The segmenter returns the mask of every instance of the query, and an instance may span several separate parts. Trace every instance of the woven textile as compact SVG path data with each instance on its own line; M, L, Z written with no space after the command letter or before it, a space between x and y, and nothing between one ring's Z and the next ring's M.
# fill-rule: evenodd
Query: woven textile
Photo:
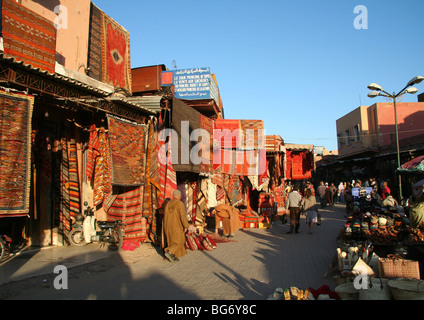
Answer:
M176 172L174 169L172 162L172 147L171 149L172 140L170 135L168 143L165 143L164 131L162 129L159 133L158 142L159 151L158 152L159 176L159 189L158 202L161 207L166 198L172 199L172 193L177 187L177 183Z
M139 186L144 184L145 164L145 148L146 126L136 124L120 119L108 115L109 137L112 171L112 184L119 186Z
M147 147L146 162L145 173L146 181L144 190L143 203L143 214L146 218L151 220L153 216L156 209L153 203L153 197L152 192L156 192L157 189L159 189L159 170L157 158L157 134L153 120L149 123L148 136L147 140L148 142Z
M200 128L206 131L209 135L208 139L201 139L199 143L200 145L200 151L201 149L199 156L201 157L200 172L208 174L213 174L213 155L212 150L213 144L213 139L214 121L205 116L200 113Z
M7 0L2 0L2 33L4 44L4 53L11 56L20 61L30 64L35 68L39 68L51 73L55 73L56 53L56 30L54 24L50 21L27 9L15 1Z
M59 218L61 225L62 231L66 233L71 230L71 218L70 209L69 178L69 164L68 145L66 139L62 138L60 142L62 151L62 157L60 167L60 182L61 186L60 205L60 211Z
M309 179L312 177L313 163L313 153L309 151L292 151L287 153L287 170L290 176L286 178L296 180Z
M62 138L61 141L62 157L60 167L60 208L59 219L63 232L68 233L71 229L71 220L81 213L80 185L79 181L77 151L76 142L74 138Z
M214 138L213 142L214 148L236 148L240 145L242 136L241 135L242 131L240 125L240 120L226 119L216 119L214 122Z
M95 159L94 180L94 205L97 206L103 203L112 193L111 169L111 165L109 145L107 133L102 126L98 131L98 155Z
M118 188L116 199L110 207L107 213L109 219L116 220L121 220L125 224L124 231L124 240L132 240L144 242L147 236L147 221L142 215L142 201L143 187L137 187L135 188Z
M225 203L225 191L223 187L217 186L217 190L216 195L217 204Z
M89 33L88 59L89 74L88 75L93 78L97 80L102 81L102 75L103 71L102 62L102 32L101 28L102 24L102 11L91 2Z
M205 223L207 211L208 191L208 183L207 179L203 179L197 182L197 194L196 209L194 221L195 226L205 226Z
M230 178L227 193L229 200L232 205L235 205L239 203L243 200L242 195L242 185L240 180L238 176L234 176Z
M9 216L18 215L26 215L29 211L29 201L31 177L31 122L34 98L30 96L0 92L0 196L0 216L5 215Z
M89 37L88 60L88 64L91 69L89 75L96 79L116 87L124 88L131 93L132 88L131 75L130 52L130 33L121 26L97 7L91 3Z
M262 120L249 120L227 119L218 119L214 121L214 128L215 130L213 143L215 148L221 147L222 148L235 148L243 150L247 150L263 148L265 147L264 138L265 140L264 131L264 124Z
M99 141L96 127L93 123L90 127L90 132L88 146L87 153L86 170L86 174L88 181L91 181L93 174L95 166L95 161L96 157L100 155L99 150Z
M248 176L258 175L266 170L266 156L264 140L264 126L262 120L238 120L218 119L214 121L213 152L213 171L220 169L222 173L226 173L231 175Z
M69 190L69 199L70 214L73 218L80 213L80 190L78 172L78 166L76 140L72 138L67 142L68 146L68 154Z
M244 144L241 148L248 149L254 149L265 148L264 124L262 120L240 120L240 125L244 139Z
M102 41L103 39L102 47L103 51L102 55L103 69L103 81L114 86L123 88L130 92L132 91L131 74L130 47L130 33L103 12L102 19Z
M192 220L193 204L193 197L194 189L192 188L191 183L186 183L186 206L187 218L190 222Z
M247 176L258 175L266 170L266 154L265 149L257 150L242 150L220 149L219 151L215 149L215 152L221 152L221 157L215 156L214 161L214 169L216 170L220 169L222 173L231 174L229 175ZM219 165L215 165L215 161L219 163ZM218 177L213 178L217 179Z

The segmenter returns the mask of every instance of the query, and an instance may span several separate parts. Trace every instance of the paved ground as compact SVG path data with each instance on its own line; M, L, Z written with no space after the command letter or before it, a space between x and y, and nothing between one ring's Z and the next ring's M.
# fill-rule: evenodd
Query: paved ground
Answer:
M0 299L107 299L204 300L264 300L278 287L318 288L325 284L334 289L334 285L331 275L326 280L324 276L335 253L337 232L345 222L343 205L337 205L320 211L323 217L322 226L316 226L314 235L309 235L303 218L299 234L286 234L290 226L276 222L271 229L247 229L238 231L235 238L236 242L222 243L213 251L191 251L178 262L171 263L166 260L148 243L132 252L111 253L92 244L83 248L51 248L20 255L0 266ZM55 290L53 284L58 274L53 273L54 266L61 264L68 267L68 290Z

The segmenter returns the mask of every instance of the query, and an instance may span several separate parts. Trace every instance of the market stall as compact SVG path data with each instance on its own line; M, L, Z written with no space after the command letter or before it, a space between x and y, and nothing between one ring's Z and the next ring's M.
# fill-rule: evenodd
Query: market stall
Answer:
M412 291L416 294L406 295L412 299L424 299L421 265L423 257L416 254L424 248L424 233L422 229L414 227L411 223L407 213L400 207L385 208L379 206L365 193L356 199L354 208L347 218L345 226L341 229L337 239L338 245L332 265L337 270L334 279L337 286L335 290L342 299L379 300L404 299L406 291Z

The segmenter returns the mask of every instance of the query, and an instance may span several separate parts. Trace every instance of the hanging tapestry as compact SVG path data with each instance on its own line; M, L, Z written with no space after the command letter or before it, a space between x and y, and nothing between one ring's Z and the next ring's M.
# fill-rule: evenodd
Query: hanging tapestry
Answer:
M221 172L232 175L245 176L260 175L266 171L266 153L265 149L255 150L238 150L222 149L214 152L219 152L222 154L219 158L215 155L214 160L218 160L220 164L216 166L214 161L214 167L215 171L219 167L221 168Z
M197 182L197 194L196 209L194 223L195 226L205 226L206 216L207 212L208 192L208 183L207 179L203 179Z
M115 87L119 87L124 89L130 93L132 92L131 69L130 52L130 37L129 32L93 4L91 6L89 34L88 65L90 68L89 75L96 79L111 85Z
M36 68L53 73L55 72L56 54L56 31L54 23L44 18L14 1L10 0L3 0L2 5L2 32L4 49L4 53L14 57L17 61L22 61Z
M216 119L214 122L214 138L213 142L214 148L224 148L228 149L235 148L243 150L250 150L254 149L265 148L264 138L265 140L264 129L264 124L262 120L250 120L228 119Z
M198 189L197 182L191 182L190 185L193 191L192 202L192 208L190 212L187 213L191 216L191 221L195 224L197 205L197 201Z
M145 148L146 126L128 122L128 121L108 115L109 140L111 156L112 178L112 184L119 186L140 186L144 184L145 156Z
M75 139L71 138L68 142L68 159L69 181L69 199L70 213L73 218L80 213L80 192L78 172L77 148Z
M218 186L223 187L224 183L224 177L222 172L221 171L221 165L216 165L218 166L214 166L213 170L213 174L211 178L213 183L217 185Z
M94 205L97 206L103 203L103 206L105 206L105 201L112 193L111 167L110 152L109 147L108 136L104 127L99 128L97 135L98 143L92 145L93 147L98 148L98 152L96 152L97 157L95 158L94 179L93 187Z
M240 120L240 127L242 131L242 134L244 138L243 141L244 145L241 146L241 148L246 150L257 149L265 148L264 124L262 120Z
M147 145L146 163L145 172L145 177L146 181L144 191L143 214L147 219L151 219L153 217L154 211L152 199L152 191L155 189L159 189L159 176L157 156L157 133L155 129L155 123L153 119L152 119L149 124L148 130Z
M146 160L147 158L146 168L148 168L146 172L146 179L157 188L159 188L159 171L158 154L159 150L158 143L158 136L157 121L154 117L149 124L149 131L147 151L147 155Z
M216 195L217 204L225 203L225 191L223 187L217 186L217 190Z
M95 159L100 155L99 150L99 141L96 126L97 125L93 124L90 127L89 139L87 153L86 170L86 174L88 181L91 181L93 174L95 166Z
M286 150L285 163L286 168L285 173L285 179L290 180L292 180L292 167L291 156L292 152L290 150Z
M289 154L288 161L292 165L290 166L291 172L291 179L296 180L309 179L312 177L313 163L313 153L307 150L302 151L293 151Z
M239 148L241 141L241 135L240 120L226 119L216 119L214 122L214 129L213 144L214 148Z
M192 187L191 188L191 183L187 183L186 186L186 195L187 206L186 208L188 222L192 220L193 202L193 195L194 191Z
M103 13L102 22L102 41L103 39L102 47L103 51L102 55L103 71L103 81L116 87L120 87L126 89L130 94L132 89L131 76L130 45L130 36L128 31L126 30L107 15Z
M31 179L31 121L33 108L34 98L31 96L19 94L11 94L1 91L0 94L0 195L0 215L15 216L25 215L29 213L29 203Z
M145 242L147 235L147 227L146 220L142 215L142 201L143 187L138 187L134 188L117 188L116 193L116 198L110 207L107 213L109 218L113 220L122 220L125 226L124 229L124 240L131 240Z
M200 113L200 128L204 130L208 133L208 139L204 138L199 141L200 148L200 152L199 156L201 157L201 161L200 168L201 173L209 174L213 174L213 154L212 150L213 146L213 139L214 121L205 116Z
M102 61L102 33L101 29L102 23L102 11L96 6L91 2L89 29L88 59L88 64L89 70L88 75L93 78L97 80L102 81L102 74L103 70Z
M69 179L69 164L68 145L66 139L62 138L60 142L61 143L62 155L60 167L61 200L60 205L60 212L59 217L61 228L63 232L68 233L71 229L71 222L70 203L69 184L70 186Z
M243 200L242 195L242 185L239 177L237 176L233 176L229 178L229 183L227 191L227 195L231 205L236 205L240 203Z
M78 172L77 145L74 138L62 138L60 142L62 151L62 157L60 167L61 200L59 218L62 228L65 233L69 232L72 228L72 221L77 215L81 213L80 186Z
M162 205L167 198L172 199L172 195L173 191L177 189L177 183L176 172L173 166L172 161L172 141L171 136L167 137L169 138L168 142L165 141L164 130L160 130L158 138L158 147L159 149L158 153L159 175L159 180L160 192L158 198L159 206L163 206Z

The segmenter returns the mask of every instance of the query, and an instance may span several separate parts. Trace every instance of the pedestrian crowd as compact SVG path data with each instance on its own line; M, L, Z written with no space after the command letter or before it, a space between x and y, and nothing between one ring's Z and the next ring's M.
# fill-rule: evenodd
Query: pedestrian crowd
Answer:
M308 233L313 234L314 224L320 224L320 216L319 209L324 209L329 206L334 207L335 203L345 203L347 214L353 210L354 204L354 198L353 191L356 187L358 193L357 196L364 196L369 195L376 205L389 208L398 206L398 203L392 195L387 181L379 181L375 178L371 178L363 181L358 179L350 181L343 181L339 183L320 181L316 189L310 181L306 181L301 185L298 183L293 184L287 183L285 191L286 193L286 210L290 219L290 229L287 234L299 233L300 221L300 215L305 214L305 221L308 226Z
M319 209L324 209L328 206L332 207L337 203L345 203L347 216L351 213L359 201L366 201L381 208L396 209L400 205L392 195L388 181L378 181L374 178L363 181L357 180L336 183L320 181L316 189L309 180L301 184L297 182L293 185L289 182L285 184L285 193L286 215L290 220L290 229L287 234L299 233L301 216L304 215L309 234L313 234L314 226L322 224ZM164 211L163 233L167 245L163 245L164 255L169 261L178 261L178 258L186 254L185 241L185 235L189 227L184 205L181 200L181 193L176 189L173 194L173 199L167 202ZM225 237L231 238L240 227L237 209L229 205L220 205L214 208L212 212L215 216L216 224L215 233L218 233L219 222L222 220L223 233ZM411 225L421 227L424 231L424 179L413 185L413 192L407 202L410 212Z

